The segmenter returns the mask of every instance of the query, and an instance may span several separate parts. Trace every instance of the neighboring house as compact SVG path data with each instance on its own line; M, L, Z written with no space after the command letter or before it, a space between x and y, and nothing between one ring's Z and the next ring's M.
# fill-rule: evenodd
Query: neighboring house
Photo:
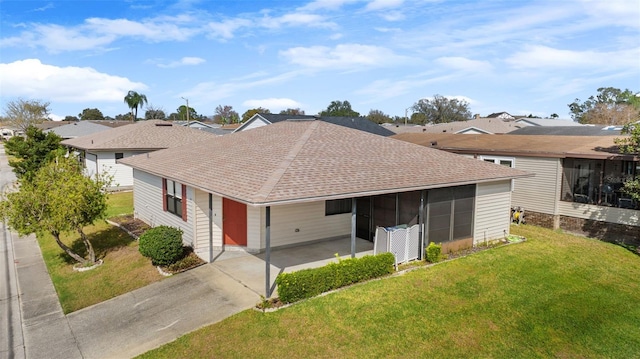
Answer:
M509 133L512 131L517 130L523 127L510 120L505 120L498 118L476 118L471 120L427 125L423 126L402 126L400 125L387 127L396 133L448 133L471 134L494 134Z
M116 163L117 160L134 155L147 153L162 149L179 146L190 143L215 138L216 136L210 133L173 124L169 122L158 120L149 120L137 122L100 132L62 141L62 144L79 152L87 173L90 176L106 171L109 175L113 176L114 184L120 189L129 189L133 184L133 172L130 167Z
M640 156L618 154L614 141L615 136L594 136L504 135L488 136L474 135L468 136L436 134L402 134L393 137L409 142L465 155L535 173L535 177L515 180L511 205L524 208L527 222L551 228L560 228L609 240L628 240L640 242L640 205L622 192L621 188L625 180L640 177Z
M209 132L219 136L228 134L233 132L234 129L226 129L222 126L218 124L209 124L198 121L191 121L188 123L188 127L200 130ZM174 121L173 124L178 124L183 126L187 126L187 121Z
M218 127L220 126L213 126L197 120L192 120L188 122L186 121L173 121L174 124L178 124L184 126L196 129L201 129Z
M566 136L620 136L622 127L618 126L587 125L589 126L526 126L508 133L512 135L543 135Z
M506 120L513 120L519 117L520 116L513 116L506 112L499 112L497 113L493 113L487 116L487 118L496 118Z
M376 227L424 224L424 240L443 243L450 248L500 238L509 233L512 179L530 176L527 172L511 169L317 120L286 121L205 141L122 159L119 163L133 167L134 176L134 215L152 226L167 225L183 230L183 239L203 260L212 261L215 251L236 249L251 252L267 251L273 247L299 245L327 239L348 238L354 243L356 237L372 241Z
M520 118L514 121L517 125L518 124L523 127L526 126L561 126L565 127L570 126L580 127L585 125L570 120L556 119L529 118L525 117L526 118Z
M302 115L269 114L261 113L257 113L237 128L234 132L238 132L271 124L283 121L292 120L310 120L308 121L318 120L349 128L360 130L366 132L383 136L391 136L395 134L394 132L371 121L363 117L346 117L324 116Z
M69 139L97 133L109 130L111 130L111 127L99 124L89 121L80 121L78 122L72 122L68 124L61 126L51 128L43 131L44 133L52 132L58 135L63 139Z

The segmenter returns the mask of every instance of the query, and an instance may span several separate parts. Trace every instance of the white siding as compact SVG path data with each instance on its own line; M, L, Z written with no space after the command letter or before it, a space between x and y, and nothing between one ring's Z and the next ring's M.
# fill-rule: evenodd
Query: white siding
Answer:
M515 158L515 168L530 172L535 173L534 177L519 179L515 180L512 198L512 205L521 207L525 210L548 214L556 214L557 203L560 197L560 192L562 173L562 167L561 160L556 158L520 157Z
M310 241L335 237L350 235L351 231L351 213L325 216L325 205L324 201L316 202L272 207L271 212L271 246L273 247L296 244Z
M258 251L264 248L264 240L266 232L265 229L265 214L266 208L247 206L247 247L249 251ZM273 221L272 219L271 224L272 235L271 238L273 238ZM273 218L273 206L271 212Z
M623 209L612 207L607 207L571 202L560 201L558 204L559 208L559 214L564 216L601 221L612 223L622 224L634 226L640 226L640 211L636 211L627 209Z
M121 164L116 163L115 154L116 152L97 152L97 162L100 172L106 172L113 177L113 187L123 187L130 188L133 184L133 171L131 167ZM129 151L117 152L119 153L123 153L124 158L145 152L135 152Z
M211 239L209 233L209 193L195 189L194 213L195 229L195 242L193 245L195 253L205 260L210 261L211 250L222 250L222 201L221 197L215 196L212 197L212 217L213 221Z
M161 225L165 225L178 228L183 231L183 242L188 245L193 245L194 224L195 220L194 217L195 211L193 198L194 192L192 188L187 187L187 198L182 200L187 200L187 222L172 213L163 211L162 186L162 182L161 178L138 170L134 170L133 176L134 189L133 187L134 205L134 215L148 224L153 227Z
M502 181L498 182L486 183L477 185L474 221L474 244L492 240L504 237L505 231L508 235L510 224L511 193L510 191L511 185L510 181Z
M85 155L85 172L88 177L91 177L97 174L97 158L96 154L86 152Z
M269 124L262 119L258 117L255 118L255 119L251 121L244 125L240 131L249 130L249 129L258 128Z

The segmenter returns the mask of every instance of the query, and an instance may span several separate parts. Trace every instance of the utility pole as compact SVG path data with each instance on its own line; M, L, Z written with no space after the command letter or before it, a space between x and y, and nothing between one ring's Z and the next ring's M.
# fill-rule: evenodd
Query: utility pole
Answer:
M186 127L189 127L190 121L190 115L189 100L186 98L182 97L180 97L186 101L186 118L187 122Z

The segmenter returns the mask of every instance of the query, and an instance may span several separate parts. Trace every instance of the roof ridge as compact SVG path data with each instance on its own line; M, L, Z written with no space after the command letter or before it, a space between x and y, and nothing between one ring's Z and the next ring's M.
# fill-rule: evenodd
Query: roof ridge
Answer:
M255 199L256 202L264 202L273 190L291 164L295 159L302 148L308 141L312 134L319 125L320 121L313 121L292 147L282 161L278 164L277 168L273 171L267 180L263 184L260 189L256 192Z

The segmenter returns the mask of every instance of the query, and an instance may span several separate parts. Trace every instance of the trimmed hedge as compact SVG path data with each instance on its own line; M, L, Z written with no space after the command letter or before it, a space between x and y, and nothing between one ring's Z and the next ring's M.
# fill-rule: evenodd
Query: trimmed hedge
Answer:
M139 237L139 251L143 256L151 258L153 265L165 266L174 263L181 258L183 253L182 234L183 232L179 229L167 226L158 226L148 230Z
M443 258L442 254L441 252L442 248L441 244L437 244L433 242L430 242L426 249L426 259L427 261L432 263L436 263L442 260Z
M395 259L393 253L384 253L373 256L370 255L359 258L339 259L337 263L330 263L322 267L302 270L290 273L283 273L279 274L276 280L280 300L285 303L290 303L315 296L327 291L374 278L380 277L393 272Z

